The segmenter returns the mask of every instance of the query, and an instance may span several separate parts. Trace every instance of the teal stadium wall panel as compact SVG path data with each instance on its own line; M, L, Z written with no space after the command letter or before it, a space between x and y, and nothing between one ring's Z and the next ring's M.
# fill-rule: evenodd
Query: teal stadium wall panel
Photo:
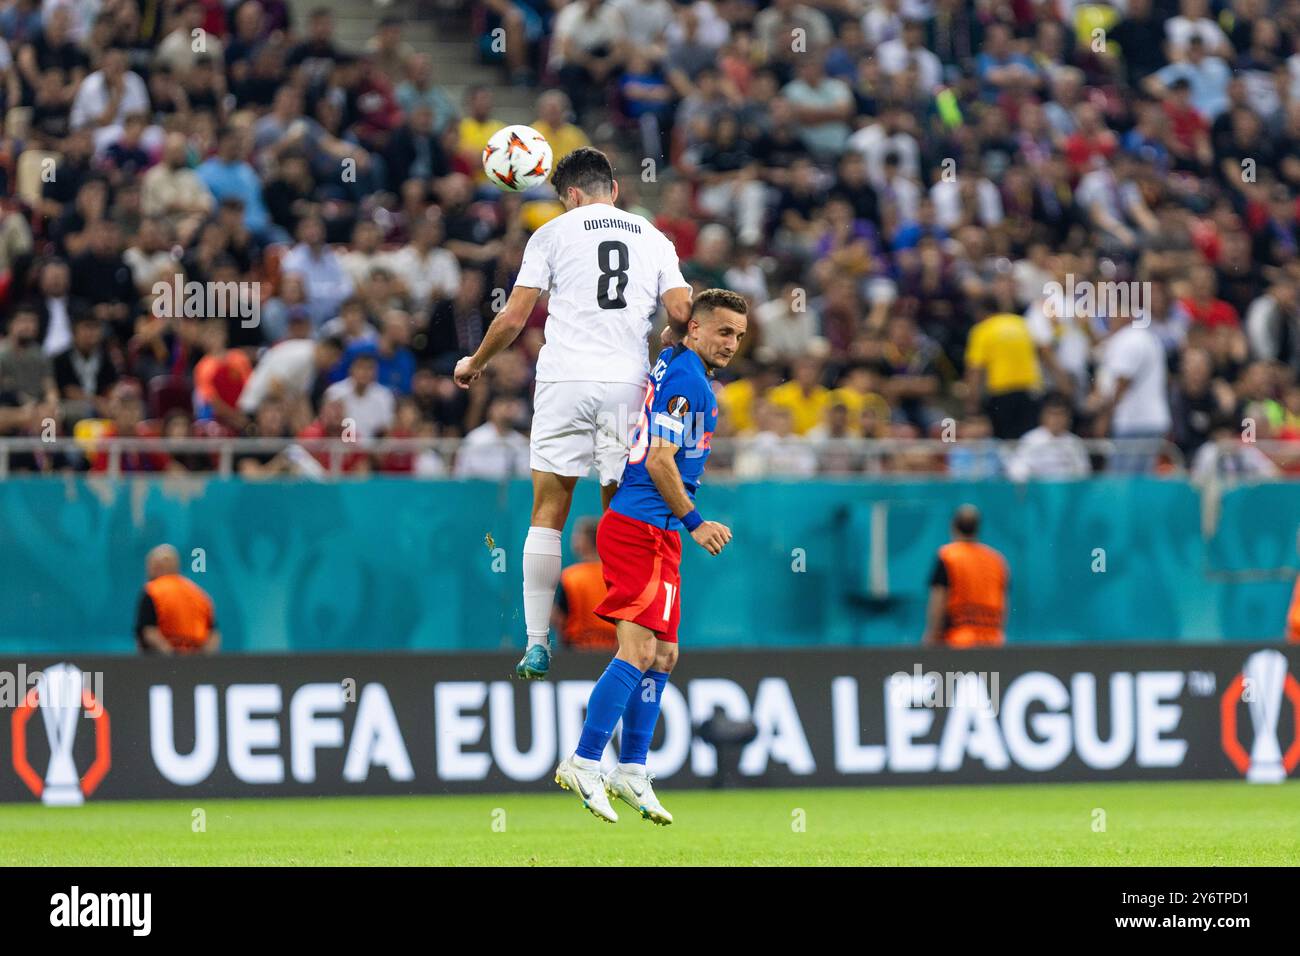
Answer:
M1248 485L1225 493L1209 538L1202 537L1202 495L1181 480L1103 478L1079 483L1011 484L905 480L708 483L700 498L702 512L733 527L734 544L718 559L687 543L683 567L683 646L729 647L899 644L920 640L928 575L955 506L972 501L985 512L985 540L1006 553L1013 573L1009 640L1024 643L1132 640L1277 640L1295 574L1300 485ZM11 479L0 483L0 653L128 652L147 549L163 541L177 545L187 567L201 555L205 570L190 574L213 595L227 649L258 652L463 649L493 650L522 644L519 553L529 516L528 482L414 482L400 478L331 483L180 479ZM573 515L597 513L597 487L580 483ZM872 523L882 521L887 529L873 549Z

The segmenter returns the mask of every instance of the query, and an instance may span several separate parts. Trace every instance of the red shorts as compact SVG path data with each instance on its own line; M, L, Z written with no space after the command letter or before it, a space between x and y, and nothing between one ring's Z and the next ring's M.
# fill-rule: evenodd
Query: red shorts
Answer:
M630 621L654 631L659 640L676 644L680 612L680 573L681 541L678 532L656 527L608 509L599 522L597 533L597 547L608 592L603 601L594 609L596 614L607 619Z

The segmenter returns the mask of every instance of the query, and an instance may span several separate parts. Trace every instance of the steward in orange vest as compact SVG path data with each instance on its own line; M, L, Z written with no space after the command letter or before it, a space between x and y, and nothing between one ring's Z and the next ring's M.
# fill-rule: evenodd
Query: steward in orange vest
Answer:
M1006 605L1009 577L1006 561L1000 552L975 540L979 529L979 511L970 505L963 505L954 515L952 527L954 540L940 548L931 578L926 631L923 644L959 648L1002 646L1005 642Z
M162 545L150 551L146 561L147 582L141 594L137 607L136 630L137 642L142 653L167 655L214 654L219 647L220 639L216 626L213 604L206 592L196 584L179 574L179 555L171 545Z

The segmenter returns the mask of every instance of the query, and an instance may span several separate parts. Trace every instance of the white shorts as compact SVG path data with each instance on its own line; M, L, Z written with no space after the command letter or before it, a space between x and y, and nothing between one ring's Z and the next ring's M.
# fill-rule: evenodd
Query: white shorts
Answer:
M581 381L536 382L530 445L530 467L534 470L563 476L586 477L594 461L602 485L620 481L627 460L631 441L645 398L645 385Z

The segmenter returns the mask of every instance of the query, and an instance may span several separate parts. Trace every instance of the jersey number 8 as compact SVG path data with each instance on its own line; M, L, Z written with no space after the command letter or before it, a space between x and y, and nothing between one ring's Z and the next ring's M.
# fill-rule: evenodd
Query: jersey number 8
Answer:
M621 309L627 306L624 296L628 282L628 274L629 258L627 245L620 241L604 241L598 245L598 263L600 270L600 275L597 281L597 303L601 309Z

